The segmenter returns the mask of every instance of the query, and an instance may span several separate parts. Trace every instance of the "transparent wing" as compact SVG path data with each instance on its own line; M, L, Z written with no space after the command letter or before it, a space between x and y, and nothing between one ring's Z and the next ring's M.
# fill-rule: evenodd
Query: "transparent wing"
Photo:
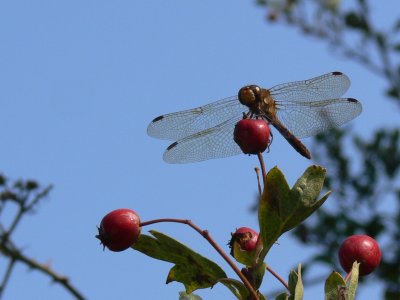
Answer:
M340 72L332 72L308 80L291 82L275 86L269 90L275 100L303 102L315 101L319 100L340 98L348 89L350 85L350 80L346 75Z
M185 163L196 162L211 159L226 157L236 155L242 153L240 147L234 142L233 135L235 124L243 117L240 115L230 118L224 122L213 127L186 137L170 145L165 152L163 158L167 163Z
M174 140L178 140L196 133L218 125L236 116L241 117L243 113L248 111L248 108L240 103L236 96L224 99L196 108L173 113L160 116L156 118L148 125L147 132L149 136L161 139Z
M339 99L333 99L308 102L284 101L276 101L277 107L277 117L287 128L294 135L299 138L309 137L332 128L338 127L358 116L362 110L362 106L360 102L352 98L343 98Z

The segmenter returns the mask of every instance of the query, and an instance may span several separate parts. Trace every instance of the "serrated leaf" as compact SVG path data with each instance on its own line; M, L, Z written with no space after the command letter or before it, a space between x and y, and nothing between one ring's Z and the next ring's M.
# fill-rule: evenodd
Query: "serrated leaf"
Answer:
M188 294L185 292L179 292L179 300L201 300L203 299L199 296L194 294Z
M244 300L248 299L250 295L249 291L248 290L242 282L234 279L228 278L223 278L218 281L223 284L235 295L237 299Z
M263 193L260 200L258 214L261 240L263 244L263 249L258 259L263 260L272 246L283 233L295 227L307 218L324 203L330 194L330 192L326 193L321 199L317 200L317 197L322 189L326 171L324 168L317 166L310 166L297 181L291 190L281 171L276 167L270 170L267 174Z
M215 284L222 278L226 278L226 274L217 264L195 252L186 246L172 238L159 232L153 230L149 232L155 237L142 234L137 242L131 247L153 258L169 262L176 264L169 272L166 283L177 281L184 284L187 295L198 289L211 287Z
M342 276L337 272L333 271L328 277L325 282L324 292L325 294L325 300L335 300L339 299L339 294L346 285L346 284Z
M330 191L328 192L319 199L317 198L323 187L326 173L326 169L319 166L314 165L309 167L308 167L301 177L297 181L291 190L292 202L289 204L290 208L290 214L284 228L285 232L297 226L306 219L325 202L331 193Z
M348 282L346 294L346 300L354 300L358 284L359 273L359 269L360 263L356 262L354 262L352 268L349 282Z

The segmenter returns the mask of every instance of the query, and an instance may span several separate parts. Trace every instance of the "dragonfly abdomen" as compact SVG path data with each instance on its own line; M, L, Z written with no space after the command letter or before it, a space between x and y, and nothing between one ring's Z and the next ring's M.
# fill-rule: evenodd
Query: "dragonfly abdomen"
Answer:
M311 159L311 155L309 151L304 144L289 131L276 117L271 123L281 134L289 143L295 150L303 156L309 159Z

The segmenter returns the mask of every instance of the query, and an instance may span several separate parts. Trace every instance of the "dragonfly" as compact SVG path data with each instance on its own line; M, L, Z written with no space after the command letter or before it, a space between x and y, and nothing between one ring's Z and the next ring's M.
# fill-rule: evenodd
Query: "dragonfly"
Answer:
M350 80L344 73L336 71L319 76L311 79L280 84L268 89L262 88L256 85L248 85L241 88L237 95L220 100L195 108L158 116L148 125L147 132L150 137L174 141L165 151L163 157L164 161L168 163L188 163L232 156L243 152L235 142L233 136L235 124L244 117L262 118L275 128L289 143L293 148L303 156L310 159L311 155L308 149L299 139L306 138L342 125L357 117L362 111L362 104L354 98L339 98L350 88Z

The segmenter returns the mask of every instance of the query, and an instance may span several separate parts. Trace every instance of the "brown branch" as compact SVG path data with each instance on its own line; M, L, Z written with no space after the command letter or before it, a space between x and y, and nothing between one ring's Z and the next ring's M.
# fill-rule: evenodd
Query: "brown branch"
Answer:
M4 245L0 245L2 253L9 257L13 262L19 262L23 263L32 269L37 270L45 274L51 278L55 282L61 285L73 295L76 299L81 300L85 300L84 296L70 283L68 277L64 276L58 274L48 266L40 263L22 254L19 250L13 249L9 249L8 247L4 247Z
M283 278L272 269L268 266L266 268L268 272L269 272L284 285L287 290L289 290L289 286L288 285Z
M25 206L25 201L18 201L18 204L19 208L18 212L14 218L13 221L7 231L6 231L2 234L1 239L2 243L6 243L7 241L14 231L19 223L22 217L26 212L31 211L36 204L43 198L46 197L53 187L51 185L47 187L42 191L35 196L29 204Z
M262 191L260 181L259 170L260 169L256 167L255 170L257 178L257 183L258 187L259 195L261 198Z
M2 282L0 286L0 299L2 296L4 291L10 277L15 263L16 261L14 259L10 259L8 266L3 278Z
M257 155L259 160L262 173L264 188L265 188L266 172L265 164L263 158L262 153L258 153Z

